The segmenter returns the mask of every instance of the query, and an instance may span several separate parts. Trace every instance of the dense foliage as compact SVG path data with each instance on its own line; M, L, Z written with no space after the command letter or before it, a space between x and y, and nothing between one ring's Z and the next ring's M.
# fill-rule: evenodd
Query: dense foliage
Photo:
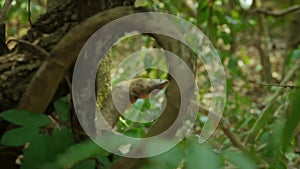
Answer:
M163 169L178 168L196 169L237 168L247 169L264 168L300 168L300 135L299 131L300 113L300 90L295 86L300 85L299 69L300 65L300 45L290 45L291 37L298 36L299 32L290 32L298 11L293 11L280 14L279 10L287 9L292 5L285 1L270 0L266 2L256 0L250 9L243 9L238 0L203 0L199 2L194 0L183 1L157 0L141 0L136 2L137 7L147 7L155 11L169 13L183 18L199 27L209 38L217 50L224 66L227 78L227 101L222 120L217 130L207 142L203 144L198 143L197 137L207 117L204 113L200 111L191 135L171 150L161 155L150 158L148 164L143 167L148 169L157 168ZM109 168L118 157L114 156L97 146L94 142L87 140L80 143L75 143L69 121L69 114L71 107L67 96L58 99L53 105L54 109L52 115L36 114L26 111L12 109L0 113L1 118L20 127L8 131L2 136L0 144L8 146L24 146L21 168L70 168L75 169L80 168L91 169L96 167ZM28 20L27 1L21 0L13 3L7 19L7 32L8 38L18 38L26 33L29 26ZM147 36L136 36L122 41L109 52L119 61L118 55L123 55L143 48L159 46L154 40ZM117 126L119 131L131 136L140 137L144 136L151 123L140 124L121 118ZM210 102L210 83L206 72L199 70L197 75L199 79L201 105L207 106ZM34 1L31 5L31 16L33 21L44 12L45 8L40 1ZM155 69L147 69L139 75L148 78L166 78L166 72L161 72ZM149 99L140 99L132 106L140 110L147 110L151 105ZM158 61L150 59L143 55L144 63L135 63L144 65ZM112 83L117 84L123 78L120 74ZM157 109L161 103L156 103ZM200 63L199 69L203 67Z

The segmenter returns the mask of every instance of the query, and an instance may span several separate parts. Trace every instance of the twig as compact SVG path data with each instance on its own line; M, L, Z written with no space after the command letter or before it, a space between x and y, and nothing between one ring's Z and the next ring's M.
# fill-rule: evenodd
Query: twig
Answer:
M300 86L296 85L285 85L281 83L282 84L276 84L263 82L259 82L254 80L249 80L245 78L244 78L237 74L231 71L230 69L226 68L224 69L227 70L229 73L245 82L248 82L256 85L267 86L271 86L269 87L273 86L285 88L294 89L299 89L300 87Z
M68 86L70 91L72 91L72 84L68 76L66 75L65 74L64 78L67 83Z
M31 7L30 9L31 5L31 0L28 0L28 21L30 25L31 26L32 26L31 15Z
M229 126L230 126L230 124L227 120L222 117L221 118L219 123L223 131L228 138L232 143L233 145L239 149L244 152L248 152L247 148L246 147L243 143L243 142L238 139L234 133L232 133ZM207 116L210 112L213 116L219 116L214 113L209 111L209 110L198 103L194 102L195 105L196 103L199 107L200 112Z
M31 42L20 39L10 39L9 41L8 39L7 46L10 42L14 41L12 42L15 42L27 45L34 48L35 49L36 49L47 57L51 56L50 55L47 51L41 48L40 47L33 44Z
M221 122L220 120L220 125L222 129L225 134L229 139L232 143L233 145L239 149L244 152L248 152L247 148L246 147L243 143L243 142L238 139L235 134L231 132L230 128L227 123L226 125L224 122L224 120L222 120Z
M258 33L259 37L257 42L256 45L255 45L258 50L259 51L261 64L263 65L263 72L262 70L263 79L266 81L270 81L268 82L274 81L274 78L272 76L271 70L270 55L268 50L267 49L268 44L267 40L270 36L268 30L265 25L265 18L263 14L259 13L256 14L256 15L258 22L259 29ZM261 7L262 5L261 1L254 1L256 2L255 5L257 7Z
M258 119L250 130L248 135L246 137L244 142L248 142L249 139L254 139L254 138L256 135L263 127L267 122L267 118L274 112L272 111L270 111L274 106L276 102L279 95L280 95L284 88L278 88L275 93L271 98L269 103L264 109L262 113ZM283 85L287 83L293 76L298 70L300 67L300 59L298 59L298 60L295 64L290 70L280 84L281 85Z
M2 8L0 15L0 24L4 23L4 22L6 18L11 5L12 0L6 0Z
M58 123L57 127L60 128L62 128L59 126L63 126L69 128L73 131L79 134L86 135L86 133L77 129L73 128L71 125L66 122L61 121L61 120L54 115L53 116L52 114L48 116L54 121L56 122L54 123Z
M299 89L300 87L300 86L294 85L290 85L276 84L272 84L263 82L259 82L252 80L247 80L248 82L259 85L264 86L273 86L285 88L294 89Z
M260 13L265 15L269 15L277 17L285 15L290 13L295 12L299 10L300 10L300 5L295 5L291 6L285 9L281 10L271 11L264 9L260 9L258 8L254 9L254 12Z

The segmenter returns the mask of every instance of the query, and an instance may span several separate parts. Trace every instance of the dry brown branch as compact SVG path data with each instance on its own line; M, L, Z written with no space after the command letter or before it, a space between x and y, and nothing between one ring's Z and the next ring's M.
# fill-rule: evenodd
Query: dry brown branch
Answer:
M31 43L31 42L21 39L11 39L7 41L7 45L11 42L16 42L22 44L24 44L31 47L35 49L39 52L43 54L44 56L49 57L50 55L47 51L40 47Z
M300 88L300 86L296 85L287 85L272 83L268 83L260 81L253 80L245 78L235 73L226 67L225 68L226 72L227 71L235 77L236 77L241 80L247 83L251 83L255 85L263 86L267 86L272 87L272 86L291 89L296 89Z
M227 120L222 117L221 118L219 123L221 127L221 128L225 134L235 147L239 149L244 152L248 152L247 148L246 147L241 140L239 140L237 136L230 130L230 124ZM200 112L207 116L210 113L218 118L217 115L212 112L208 112L210 111L201 105L199 105L199 108ZM196 102L195 104L197 104Z
M28 0L28 7L27 5L28 13L28 21L31 26L32 26L31 15L31 0Z
M270 15L276 17L278 17L289 14L293 12L295 12L299 10L300 10L300 5L295 5L291 6L285 9L281 10L275 10L271 11L264 9L262 9L258 8L254 9L254 12L260 13L266 15Z
M227 123L223 121L225 120L221 120L220 123L220 125L223 131L228 138L232 143L233 145L239 149L244 152L248 152L247 148L246 147L241 140L239 140L237 136L233 133L231 132L230 127L228 124L228 121Z

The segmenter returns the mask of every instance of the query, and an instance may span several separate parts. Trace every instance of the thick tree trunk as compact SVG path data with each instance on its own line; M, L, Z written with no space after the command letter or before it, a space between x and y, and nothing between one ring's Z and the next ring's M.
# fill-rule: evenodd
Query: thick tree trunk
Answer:
M17 104L28 83L31 79L36 70L37 70L43 61L47 60L47 53L51 51L53 48L62 38L66 34L75 26L88 17L98 12L114 7L124 5L133 5L133 1L118 1L114 0L110 1L82 0L75 1L67 0L64 3L51 10L42 16L34 23L29 31L22 39L18 41L18 44L11 54L1 57L0 62L0 74L1 72L0 81L0 111L15 107Z

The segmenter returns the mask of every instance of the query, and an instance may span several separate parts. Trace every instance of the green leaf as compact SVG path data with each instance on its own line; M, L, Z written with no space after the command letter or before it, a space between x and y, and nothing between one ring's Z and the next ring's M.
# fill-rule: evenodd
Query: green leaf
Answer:
M193 139L188 151L186 159L187 161L187 169L217 169L222 168L220 156L216 153L215 153L211 147L205 144L201 144L195 139Z
M203 23L203 22L208 20L210 14L210 10L212 9L209 8L205 8L203 12L203 10L201 11L199 11L199 13L197 21L199 24Z
M183 152L180 148L180 145L178 145L176 146L170 150L160 155L149 158L149 162L148 165L144 166L143 169L152 169L156 168L163 169L173 169L177 168L178 165L183 157ZM156 151L161 147L165 146L166 142L164 141L158 141L156 144L149 147L156 147L153 149L158 149L154 151Z
M39 131L37 128L25 127L20 127L22 128L18 128L11 130L10 130L4 133L0 142L0 144L6 145L9 146L21 146L28 142L29 142L35 138L38 137L39 133Z
M224 42L224 44L228 44L232 42L232 37L226 33L225 32L221 32L221 35L220 36Z
M246 169L256 169L258 168L255 162L249 157L246 154L239 152L231 150L224 152L224 157L229 161L233 163L237 168Z
M109 159L105 157L101 156L100 156L96 159L103 165L103 169L109 169L111 165L111 163ZM116 157L115 155L114 157Z
M74 144L74 142L71 130L66 128L61 128L63 129L55 129L51 136L49 135L39 135L36 139L32 140L29 147L24 150L24 158L22 162L21 169L39 169L43 165L46 163L50 163L53 162L58 154L63 152L70 146Z
M285 61L285 65L289 66L290 64L297 60L298 57L299 59L300 55L300 49L295 49L291 51L286 57L284 63Z
M208 5L209 0L201 0L198 6L198 10L200 10L206 8Z
M272 104L267 105L267 107L265 107L263 111L260 115L260 116L256 121L255 123L249 132L248 136L249 140L249 142L254 142L257 137L259 140L260 135L258 134L261 129L265 129L265 125L273 118L273 114L278 108L282 103L282 101L274 101L274 103Z
M59 117L62 121L66 121L68 120L69 108L69 104L66 97L62 97L55 101L54 106L55 110Z
M145 111L151 108L151 104L149 99L147 98L148 99L143 99L145 100L142 108L142 111Z
M211 22L208 26L208 31L207 29L208 35L209 37L212 42L212 43L216 42L219 37L218 38L218 33L217 24Z
M135 109L140 110L142 110L143 106L145 102L145 99L139 99L132 105Z
M236 74L240 73L239 72L238 67L238 59L236 55L232 55L230 58L229 62L228 67L230 70L231 71Z
M267 129L263 132L259 141L260 145L265 145L267 146L263 148L262 151L262 155L265 156L270 157L272 154L272 146L271 148L270 144L272 140L272 136L270 132L269 131L270 129L269 128Z
M292 61L296 61L300 56L300 49L297 49L293 51L291 55L291 57Z
M274 123L272 125L272 132L270 146L270 157L272 161L271 166L271 168L277 168L281 162L283 155L281 151L282 145L282 136L285 131L284 130L284 124L286 123L286 119L283 117L279 117L281 118L276 119Z
M240 13L239 15L238 11L234 10L230 10L230 14L232 18L236 19L240 19Z
M96 165L94 160L85 160L83 161L82 161L76 164L71 168L73 169L95 169L96 167Z
M22 111L12 109L10 110L5 111L1 113L0 112L0 117L7 121L8 121L14 124L29 127L37 127L46 126L51 124L51 122L47 116L43 114L33 113L32 113L28 111L20 110Z
M80 161L87 159L91 157L95 157L98 155L106 156L110 154L109 153L101 148L100 146L95 143L91 140L88 140L88 141L78 144L76 144L70 147L64 152L57 156L56 160L56 164L62 167L72 166L73 165Z
M44 163L46 164L42 164L40 168L41 169L62 169L60 167L53 163Z
M300 90L296 90L295 93L292 94L291 99L291 107L290 114L285 124L284 131L282 137L282 144L283 152L285 152L291 140L291 139L295 133L297 126L299 126L300 118L300 106L299 102L300 98Z

